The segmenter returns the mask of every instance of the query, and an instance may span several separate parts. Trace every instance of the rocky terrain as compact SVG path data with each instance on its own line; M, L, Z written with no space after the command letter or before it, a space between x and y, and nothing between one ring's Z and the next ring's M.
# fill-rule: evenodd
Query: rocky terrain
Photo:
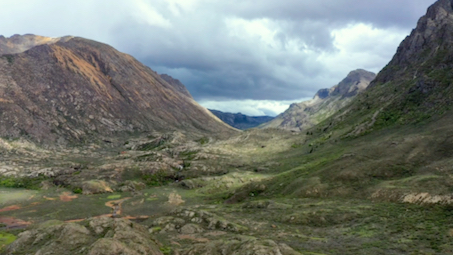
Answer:
M22 135L14 139L4 137L0 139L0 249L3 254L49 254L56 253L75 254L247 254L254 255L275 254L453 254L453 125L453 117L450 68L452 56L450 39L453 29L453 0L438 0L428 11L411 34L403 41L394 57L367 88L331 116L302 132L293 132L279 128L251 129L241 132L232 132L222 139L208 130L192 135L189 130L158 130L124 136L120 142L107 135L109 142L80 142L61 147L54 147L35 142L33 136ZM320 91L317 96L328 98L334 91ZM346 95L350 89L337 89ZM8 55L3 55L8 64Z
M271 121L275 117L265 116L249 116L239 113L233 114L235 113L227 113L216 110L214 110L210 109L211 112L227 124L238 129L239 129L243 130L251 128L256 127L264 123Z
M22 38L17 36L7 39L6 47L18 41L19 46L10 48L24 49L32 47L24 52L13 54L4 54L0 56L0 109L1 115L0 136L12 138L27 137L37 142L60 146L87 141L111 140L113 136L128 135L135 132L148 132L170 130L202 134L206 133L222 135L226 135L235 131L220 121L207 110L196 103L182 86L165 76L172 84L168 83L156 73L127 54L121 53L107 45L81 38L46 39L27 35Z
M339 84L334 86L329 89L322 89L317 92L313 99L299 103L294 103L284 112L271 121L261 125L261 128L279 128L296 131L306 130L310 128L336 113L340 109L348 104L358 94L365 90L370 83L375 77L374 73L359 69L349 73L346 78L342 80Z

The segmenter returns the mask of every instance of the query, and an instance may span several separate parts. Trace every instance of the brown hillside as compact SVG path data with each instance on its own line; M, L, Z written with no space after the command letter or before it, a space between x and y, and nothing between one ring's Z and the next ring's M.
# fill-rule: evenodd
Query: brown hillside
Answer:
M10 55L6 54L0 57L0 136L15 137L26 135L37 141L46 143L72 141L79 141L92 138L109 136L117 132L169 131L175 130L197 134L218 134L235 132L215 117L207 110L196 103L193 99L165 81L155 72L129 55L119 52L108 45L81 38L73 38L68 40L60 40L55 43L38 45L24 52Z

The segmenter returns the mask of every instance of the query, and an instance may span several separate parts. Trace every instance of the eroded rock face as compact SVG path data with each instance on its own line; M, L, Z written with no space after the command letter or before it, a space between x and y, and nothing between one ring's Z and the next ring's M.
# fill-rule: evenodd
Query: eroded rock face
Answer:
M74 223L65 223L57 221L49 221L42 224L33 229L21 233L18 239L9 246L6 250L6 254L87 254L91 255L138 254L159 255L163 254L146 229L142 226L125 219L114 219L105 217L95 218L89 220L87 226Z

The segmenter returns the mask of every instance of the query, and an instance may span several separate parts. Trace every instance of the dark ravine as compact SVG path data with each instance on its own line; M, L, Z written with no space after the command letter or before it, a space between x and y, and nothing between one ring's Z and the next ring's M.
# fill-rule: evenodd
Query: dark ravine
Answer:
M223 112L216 110L208 109L216 116L227 124L238 129L244 130L247 129L256 127L262 124L270 121L274 119L274 117L266 116L248 116L241 113L229 113Z
M105 44L77 37L67 37L63 40L35 37L36 41L15 48L32 47L21 53L0 55L0 137L27 137L39 143L56 144L64 144L68 142L79 142L124 133L162 131L179 131L202 135L230 134L235 131L220 121L206 109L196 103L182 84L168 76L161 77L155 72L128 55L120 52ZM11 43L31 42L34 36L29 35L21 37L17 36L7 39ZM5 38L0 39L0 48L4 48L1 43ZM44 40L52 43L40 43Z

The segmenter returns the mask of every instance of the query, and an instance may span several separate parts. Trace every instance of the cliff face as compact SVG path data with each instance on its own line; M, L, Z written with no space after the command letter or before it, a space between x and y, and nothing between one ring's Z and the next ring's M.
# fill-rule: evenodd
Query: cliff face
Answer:
M0 57L0 136L7 137L27 136L39 142L50 143L71 141L76 142L88 139L107 136L120 132L164 131L177 130L197 134L210 134L234 132L206 109L200 106L180 87L169 84L156 73L127 54L122 53L107 45L82 38L67 38L63 39L48 39L55 42L34 46L22 53L5 54ZM20 45L12 48L25 48L29 46Z
M338 84L329 89L322 89L318 91L312 100L291 104L288 110L278 116L273 120L262 125L263 128L279 128L297 131L300 131L311 127L315 125L334 114L337 111L346 105L359 93L366 89L369 84L375 77L374 73L359 69L359 70L352 71Z

